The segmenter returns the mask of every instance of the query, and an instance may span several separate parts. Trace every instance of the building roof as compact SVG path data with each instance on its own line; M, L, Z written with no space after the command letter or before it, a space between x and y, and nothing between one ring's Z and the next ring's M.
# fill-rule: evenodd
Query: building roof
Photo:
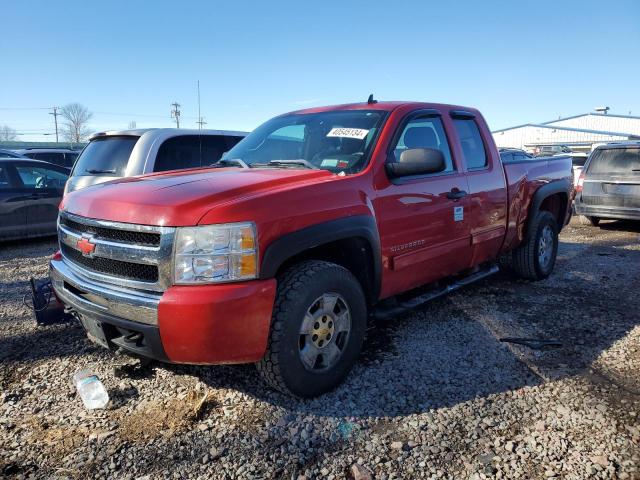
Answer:
M538 124L528 123L504 129L499 130L495 130L492 132L493 134L524 127L530 127L543 128L547 129L569 131L587 133L618 136L625 137L639 137L638 135L630 134L631 133L618 132L604 131L600 130L584 129L577 128L543 124Z
M640 116L636 116L615 114L605 114L593 112L589 112L583 114L575 115L538 123L528 123L506 128L491 131L493 133L497 133L509 130L530 126L544 128L551 128L589 133L603 134L607 135L638 136L633 134L596 130L582 129L560 126L553 126L554 123L577 118L590 116L614 118L620 118L640 120Z
M587 113L560 118L540 123L544 124L549 124L561 121L587 116L610 117L620 118L635 119L640 119L640 116L636 116L616 114L605 114L593 112L589 112Z

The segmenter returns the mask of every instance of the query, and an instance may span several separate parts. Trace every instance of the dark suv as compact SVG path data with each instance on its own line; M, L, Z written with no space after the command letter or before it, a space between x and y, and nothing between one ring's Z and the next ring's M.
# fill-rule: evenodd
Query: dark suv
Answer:
M25 157L48 162L60 166L65 167L70 169L73 165L80 152L79 150L74 150L62 148L26 148L28 149L19 150L16 152Z
M601 219L621 219L640 220L640 141L630 141L632 142L611 143L600 146L593 151L586 162L584 170L578 182L576 199L575 203L576 213L586 216L593 225L597 225Z

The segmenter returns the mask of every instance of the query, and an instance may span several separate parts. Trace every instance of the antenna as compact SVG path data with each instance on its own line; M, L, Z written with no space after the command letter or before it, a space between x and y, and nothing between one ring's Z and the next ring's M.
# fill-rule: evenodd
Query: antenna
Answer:
M200 131L202 128L202 120L201 111L200 92L200 88L199 79L197 82L197 87L198 107L198 123Z
M175 118L176 124L176 128L180 128L180 113L181 113L179 109L181 105L179 103L175 102L170 105L174 108L171 112L171 118Z
M374 95L372 94L370 94L367 101L368 104L374 104L378 103L378 101L374 99Z

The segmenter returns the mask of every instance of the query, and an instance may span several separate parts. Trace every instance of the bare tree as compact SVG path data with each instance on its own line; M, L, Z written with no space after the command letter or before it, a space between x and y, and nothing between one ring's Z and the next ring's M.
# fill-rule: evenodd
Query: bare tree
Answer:
M12 141L16 139L17 135L17 134L16 130L6 125L0 127L0 141Z
M88 126L88 122L92 118L92 114L84 105L77 103L70 103L61 108L61 115L65 121L64 126L64 134L68 141L75 143L81 143L88 137L91 132Z

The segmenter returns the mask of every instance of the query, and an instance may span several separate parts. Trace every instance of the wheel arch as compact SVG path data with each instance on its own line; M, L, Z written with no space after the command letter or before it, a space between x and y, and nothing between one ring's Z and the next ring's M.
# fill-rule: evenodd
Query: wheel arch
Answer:
M540 211L548 211L553 214L557 222L558 232L564 227L566 218L569 199L570 184L567 179L562 179L547 184L540 187L534 194L532 202L528 213L525 239L529 239L532 233L532 221Z
M291 265L304 260L326 260L340 265L351 271L361 284L369 305L378 301L381 285L381 253L379 236L375 220L372 216L358 215L329 221L313 225L285 235L279 238L266 247L260 266L260 279L274 278Z

